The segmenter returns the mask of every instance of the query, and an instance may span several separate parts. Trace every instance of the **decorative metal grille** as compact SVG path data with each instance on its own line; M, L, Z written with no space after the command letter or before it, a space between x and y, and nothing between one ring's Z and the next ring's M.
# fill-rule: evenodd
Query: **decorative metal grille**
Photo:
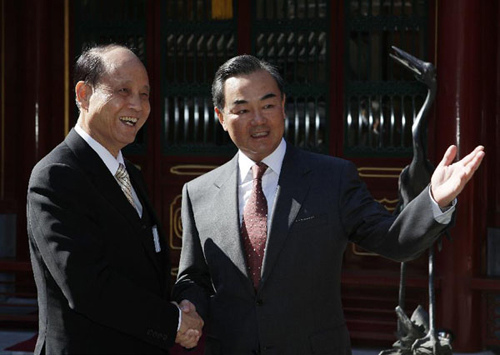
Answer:
M257 0L254 5L254 20L252 24L252 41L253 51L255 55L277 66L285 79L286 109L287 118L285 128L285 136L292 144L314 151L326 152L328 148L327 123L327 99L329 90L328 75L329 52L327 44L328 40L329 1L323 0L279 0L273 1Z
M146 64L146 0L108 0L104 1L96 0L80 0L74 2L75 28L75 51L76 55L80 55L81 51L90 45L115 43L126 45L134 50L135 54ZM147 129L142 128L137 135L134 143L127 146L124 151L128 154L145 154L146 150Z
M411 127L413 120L424 101L427 92L425 86L414 79L408 72L389 58L390 46L396 46L420 58L425 60L427 44L427 24L428 0L346 0L345 5L346 30L345 49L345 130L344 151L346 155L368 155L372 156L391 155L405 156L411 154L412 148Z
M208 0L166 0L164 4L162 27L162 78L164 98L163 141L163 153L168 154L218 154L233 153L235 149L228 136L222 129L214 112L212 103L210 90L214 75L219 66L236 54L236 19L216 20L212 18L212 1Z

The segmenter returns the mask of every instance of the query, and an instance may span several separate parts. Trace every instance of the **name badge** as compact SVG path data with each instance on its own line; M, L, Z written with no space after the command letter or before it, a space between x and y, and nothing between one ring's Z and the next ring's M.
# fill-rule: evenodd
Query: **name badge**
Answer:
M156 225L152 227L153 239L155 248L155 252L159 253L161 250L160 242L159 237L157 226Z

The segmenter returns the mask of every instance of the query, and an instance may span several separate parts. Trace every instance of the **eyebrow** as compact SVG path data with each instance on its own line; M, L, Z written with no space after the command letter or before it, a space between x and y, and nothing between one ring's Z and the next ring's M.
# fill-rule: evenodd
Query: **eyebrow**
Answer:
M261 97L259 101L263 101L268 99L271 98L276 97L277 95L273 93L269 93ZM245 104L249 102L246 100L236 100L232 103L235 105Z
M276 94L272 93L269 93L265 95L259 100L262 101L267 100L267 99L276 97Z

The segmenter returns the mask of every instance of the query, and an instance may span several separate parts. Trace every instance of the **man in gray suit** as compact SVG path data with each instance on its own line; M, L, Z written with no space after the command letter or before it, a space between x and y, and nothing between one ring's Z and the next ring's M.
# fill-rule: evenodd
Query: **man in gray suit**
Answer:
M479 147L461 161L451 164L458 148L450 147L434 173L431 184L396 218L375 202L358 176L356 167L350 162L329 156L310 153L294 148L283 139L285 114L285 98L282 79L274 67L247 54L230 59L218 69L212 88L214 106L220 122L240 151L234 158L222 166L184 185L182 205L183 241L178 280L174 288L174 299L189 299L206 322L206 354L351 354L350 341L342 310L340 291L342 256L348 242L354 242L365 248L395 260L408 260L414 258L431 245L450 222L454 209L454 200L479 166L484 155L483 147ZM259 168L251 167L259 162Z

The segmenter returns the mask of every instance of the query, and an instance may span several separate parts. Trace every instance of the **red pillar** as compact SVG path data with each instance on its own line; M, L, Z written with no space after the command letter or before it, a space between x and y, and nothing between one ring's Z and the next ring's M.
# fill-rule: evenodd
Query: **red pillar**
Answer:
M484 98L489 97L488 90L495 90L495 75L487 70L497 70L498 64L489 62L488 41L496 36L483 30L491 21L495 21L497 3L492 1L448 0L439 0L437 12L437 50L438 94L436 102L436 123L435 128L436 146L435 157L440 159L450 144L457 144L460 159L471 151L479 144L484 144L488 121L482 120L486 108L491 106L486 105ZM486 233L487 198L485 185L487 180L484 171L480 169L459 197L456 219L456 225L451 231L453 242L445 241L443 251L437 254L437 262L441 284L439 299L437 306L438 315L437 326L451 329L456 337L453 346L455 351L471 352L481 350L481 294L470 287L471 280L481 274L481 245ZM484 66L489 64L493 64L488 69ZM496 47L497 42L493 41L492 45Z
M2 156L4 160L4 192L0 199L0 213L17 214L17 261L29 261L29 254L26 233L26 190L30 173L35 163L64 138L64 10L64 0L42 0L38 1L20 0L14 1L2 0L2 35L5 51L2 57L4 88L2 95L3 105L2 119L4 131L0 138L0 149L4 149Z

